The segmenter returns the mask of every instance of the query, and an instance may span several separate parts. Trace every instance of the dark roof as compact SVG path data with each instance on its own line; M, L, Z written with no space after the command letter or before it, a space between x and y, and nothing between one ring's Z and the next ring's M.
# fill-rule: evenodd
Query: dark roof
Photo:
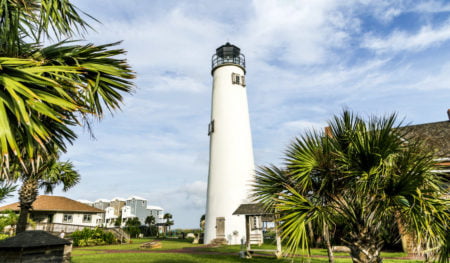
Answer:
M450 121L443 121L441 122L428 123L422 124L405 126L401 128L408 131L412 137L418 138L424 141L426 147L428 147L435 152L437 158L443 158L445 157L450 158Z
M254 203L250 204L241 204L236 210L233 214L234 215L267 215L272 214L264 209L263 205L258 203Z
M38 247L46 246L67 245L72 243L65 239L60 238L53 235L45 231L39 230L35 230L31 231L27 231L20 233L13 237L8 238L0 241L0 248L17 248Z
M50 211L73 212L96 213L104 213L104 210L99 209L79 202L62 196L57 196L39 195L34 203L33 201L32 210L35 211ZM19 211L19 202L11 204L0 207L0 211L8 210Z

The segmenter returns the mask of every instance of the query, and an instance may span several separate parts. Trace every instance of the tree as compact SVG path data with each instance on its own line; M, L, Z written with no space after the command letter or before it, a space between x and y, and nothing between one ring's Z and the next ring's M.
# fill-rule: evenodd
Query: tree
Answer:
M345 110L340 116L336 116L329 123L331 135L324 132L311 131L293 141L286 152L284 168L279 168L274 166L260 167L257 173L255 185L255 198L271 209L275 209L279 213L283 239L287 242L289 252L295 253L298 247L307 252L309 240L307 225L322 226L327 234L327 228L339 222L346 222L345 234L340 240L350 248L353 262L381 262L380 252L384 243L382 233L396 227L396 222L409 232L414 234L417 244L426 244L425 250L438 252L441 261L448 261L449 252L448 233L450 218L449 201L442 198L446 190L441 177L432 172L434 167L433 155L422 147L419 139L411 137L405 129L401 129L397 123L395 114L381 118L373 117L365 120Z
M122 98L121 93L132 93L133 86L130 80L135 77L125 59L115 58L126 53L121 49L113 49L119 42L102 45L80 44L78 42L58 39L80 36L90 27L80 16L76 7L67 0L30 0L24 1L0 0L0 89L1 93L0 108L0 144L2 157L0 161L0 179L17 180L15 175L19 174L23 183L20 193L21 209L25 213L19 221L21 231L26 221L26 213L34 200L37 192L39 178L47 162L52 162L59 151L66 151L66 143L72 143L76 138L74 126L83 126L89 129L92 119L102 119L105 110L112 111L119 109ZM43 39L57 38L57 42L48 46L43 46ZM61 182L69 187L70 181Z
M16 186L11 184L10 182L6 182L2 180L0 180L0 203L3 202L6 197L11 197L12 195L10 194L16 190Z
M150 228L150 226L155 224L156 222L155 217L150 215L151 216L147 216L145 220L145 224L147 224Z
M17 225L18 217L18 216L14 211L10 210L5 210L7 211L2 211L2 215L0 217L0 231L3 231L5 227L9 226L10 228L10 236L13 235L15 226Z
M101 119L105 109L112 111L119 108L122 100L121 92L131 93L133 84L128 80L135 76L125 60L115 57L126 52L121 49L111 49L119 43L113 43L96 46L92 44L80 44L74 41L60 41L44 48L43 39L79 37L90 27L80 16L76 7L67 0L30 0L24 1L0 0L0 84L2 98L0 105L0 143L2 158L0 159L1 177L8 178L11 159L15 159L27 169L25 162L36 162L29 167L33 172L41 156L36 153L50 153L56 148L65 152L67 143L72 143L76 137L73 127L83 125L89 128L89 124L92 118Z
M125 231L126 231L132 236L138 237L139 233L141 232L139 227L141 226L141 223L137 217L135 217L127 220L125 224Z
M15 230L13 229L16 224L17 220L17 214L12 211L4 211L2 216L0 216L0 231L3 231L4 227L9 226L11 226L12 233ZM16 186L11 184L11 183L0 180L0 204L7 197L13 196L10 194L16 190Z
M165 219L166 220L165 225L165 229L166 227L165 231L167 234L167 231L170 231L170 226L174 224L174 221L170 219L174 218L173 217L170 213L165 213L163 217L163 219Z
M66 191L78 183L80 179L80 176L70 161L62 162L58 160L58 156L54 155L51 159L49 155L45 157L49 158L44 161L36 168L34 168L35 172L31 173L29 172L33 170L30 166L25 169L21 166L16 165L16 169L13 173L13 179L23 181L19 191L20 214L19 216L16 233L20 233L26 230L28 216L34 202L38 195L38 188L43 188L46 194L52 193L56 186L62 184L63 186L63 191ZM28 166L34 162L24 162Z
M205 214L203 214L200 219L200 227L201 231L204 231L205 225L205 220L206 218Z

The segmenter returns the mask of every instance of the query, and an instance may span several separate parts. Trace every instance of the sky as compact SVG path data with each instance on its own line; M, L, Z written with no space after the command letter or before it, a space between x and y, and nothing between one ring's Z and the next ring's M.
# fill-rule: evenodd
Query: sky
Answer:
M282 164L283 151L293 139L308 129L323 129L330 118L347 108L364 116L396 113L409 124L416 124L448 120L446 112L450 107L450 1L318 0L191 1L73 0L77 6L100 21L89 22L95 30L85 34L86 41L101 44L122 40L120 47L128 51L126 56L137 76L135 93L125 96L122 110L107 116L93 127L95 140L84 129L78 129L78 138L63 157L73 162L81 175L81 183L65 193L58 189L53 193L75 199L97 200L136 195L147 199L149 205L159 205L174 216L175 228L198 228L201 215L205 213L209 150L208 124L210 119L212 83L211 72L211 58L216 48L228 42L237 45L246 57L246 83L255 159L255 165ZM17 202L17 194L5 202Z

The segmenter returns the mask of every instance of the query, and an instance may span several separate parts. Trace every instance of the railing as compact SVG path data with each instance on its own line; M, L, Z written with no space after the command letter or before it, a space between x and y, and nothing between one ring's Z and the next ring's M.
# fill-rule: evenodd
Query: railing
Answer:
M53 233L61 233L63 230L67 235L76 231L80 231L86 228L94 229L98 227L98 226L73 225L69 224L53 223L38 223L34 226L29 226L28 225L27 230L42 230ZM106 228L100 227L101 229L105 231L110 232L119 240L121 240L121 242L125 242L125 241L130 239L130 235L127 233L122 229L118 227L112 228Z
M212 57L212 69L214 69L218 66L222 65L223 64L236 64L242 66L245 70L245 57L243 54L239 54L239 56L229 57L221 57L214 54Z
M48 232L59 233L63 231L66 233L72 233L76 231L81 230L85 228L89 228L92 229L96 228L95 226L77 225L68 224L54 223L37 223L34 227L29 225L26 230L43 230Z

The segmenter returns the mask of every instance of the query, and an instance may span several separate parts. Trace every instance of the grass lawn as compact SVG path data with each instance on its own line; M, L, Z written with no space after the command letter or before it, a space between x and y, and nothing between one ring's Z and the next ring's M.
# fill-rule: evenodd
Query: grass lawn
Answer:
M142 238L144 239L132 239L132 243L113 245L94 246L86 247L82 247L78 249L85 250L150 250L148 249L140 249L140 245L146 242L153 241L153 239ZM165 240L159 240L162 244L162 248L158 249L152 249L152 251L159 250L166 250L179 249L189 247L197 247L200 245L193 244L190 242L174 239L175 240L167 239Z
M253 262L257 263L274 262L275 258L271 256L256 256L251 259L241 259L238 254L240 250L240 246L227 246L215 248L200 248L201 245L195 245L186 241L174 240L162 240L162 248L158 249L141 249L140 245L145 242L151 241L154 239L133 239L131 244L101 246L74 248L72 255L72 263L104 262L131 263L157 262L166 263L175 263L179 262L194 263L199 262L212 263L216 262L220 263L231 262ZM322 258L311 258L311 263L324 263L328 262L325 249L312 249L311 254L318 256L326 256ZM386 259L383 262L392 263L417 263L423 261L417 260L408 260ZM167 250L179 250L185 248L191 248L198 247L193 253L171 253ZM386 252L381 254L384 258L399 257L403 257L407 254ZM336 263L351 263L351 258L336 258ZM265 244L259 248L269 249L274 248L273 244ZM292 262L290 259L281 259L276 262L285 263ZM336 256L348 256L348 253L335 253ZM293 261L302 263L302 259L298 258ZM145 253L148 251L156 251L153 253Z

